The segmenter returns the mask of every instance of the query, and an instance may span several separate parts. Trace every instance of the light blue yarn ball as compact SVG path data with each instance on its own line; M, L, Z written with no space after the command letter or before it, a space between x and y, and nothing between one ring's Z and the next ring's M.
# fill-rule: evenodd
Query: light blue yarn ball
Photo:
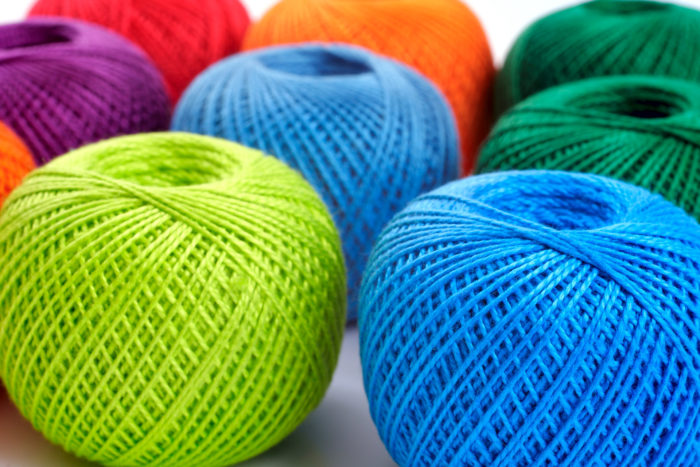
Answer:
M418 195L456 178L458 174L458 136L451 110L438 90L425 78L407 67L363 49L349 46L308 44L299 46L275 47L238 55L214 65L197 78L184 94L175 111L173 129L221 137L260 149L279 158L301 172L320 194L329 208L341 233L348 276L349 297L348 310L350 319L356 316L355 298L359 290L362 272L376 236L393 215Z
M641 188L600 176L559 172L533 171L486 174L455 182L418 198L392 220L379 238L365 272L358 316L365 387L374 421L390 453L401 466L580 466L585 465L700 466L700 225L679 208Z

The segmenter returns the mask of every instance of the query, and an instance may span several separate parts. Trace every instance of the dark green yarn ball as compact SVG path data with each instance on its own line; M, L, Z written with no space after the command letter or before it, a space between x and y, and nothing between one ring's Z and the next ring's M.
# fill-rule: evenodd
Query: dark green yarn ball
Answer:
M531 95L549 87L577 80L599 76L636 74L674 77L700 82L700 11L671 4L646 1L616 0L597 0L556 12L535 22L518 39L508 55L506 62L498 77L496 88L496 107L501 112Z
M700 220L700 85L680 80L647 76L619 76L589 79L556 87L529 98L506 113L499 121L482 149L477 172L519 169L549 169L595 173L627 181L661 194Z

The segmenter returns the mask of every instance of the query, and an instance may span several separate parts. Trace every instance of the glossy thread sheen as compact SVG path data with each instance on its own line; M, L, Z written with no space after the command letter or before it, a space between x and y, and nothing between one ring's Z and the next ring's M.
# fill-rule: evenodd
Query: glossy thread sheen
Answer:
M365 263L378 233L394 214L416 196L456 178L458 173L458 144L454 120L447 104L434 86L417 73L398 63L357 47L305 45L270 48L238 55L214 66L201 75L186 92L176 110L173 122L173 129L223 137L274 155L302 173L323 198L340 230L348 273L349 297L349 318L356 317L356 299Z
M509 111L500 119L481 151L477 172L518 169L551 169L595 173L627 181L661 194L700 220L700 84L672 79L655 77L624 76L591 79L563 85L535 95Z
M696 60L700 52L700 11L672 4L649 1L621 0L595 0L554 13L537 21L520 36L511 50L497 80L496 105L500 112L543 89L559 84L597 76L637 74L665 76L700 82L700 61Z
M238 51L250 22L248 14L239 0L37 0L30 12L30 16L61 16L80 19L101 25L119 33L139 46L147 53L164 76L168 91L173 103L177 102L182 92L197 74L214 62Z
M26 142L38 166L57 156L88 143L119 135L167 129L170 117L169 103L161 76L143 53L123 38L100 27L73 20L53 18L28 20L24 22L0 26L0 118Z
M322 399L336 365L345 317L345 284L339 236L321 200L302 177L272 157L226 141L186 134L166 133L124 137L89 146L59 158L29 176L4 205L0 218L0 375L17 407L47 438L74 454L107 465L227 466L260 453L288 435Z
M488 41L479 20L461 0L394 0L390 1L306 0L282 0L264 15L262 19L251 27L244 44L244 50L272 45L316 41L356 44L400 61L415 68L435 83L447 98L457 119L462 151L462 169L465 174L473 171L478 148L490 129L492 85L495 72Z
M656 465L673 467L698 465L700 461L700 224L664 198L632 185L595 175L560 172L528 171L480 175L455 182L416 199L387 226L374 250L364 278L359 315L359 326L364 382L373 419L391 455L402 466Z

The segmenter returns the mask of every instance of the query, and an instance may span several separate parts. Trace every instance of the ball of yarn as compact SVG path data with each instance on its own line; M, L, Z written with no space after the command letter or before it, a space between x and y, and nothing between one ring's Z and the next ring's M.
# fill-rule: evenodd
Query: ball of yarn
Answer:
M20 184L25 175L31 171L34 167L34 162L30 153L22 141L4 124L0 122L0 207L13 189Z
M392 456L402 466L649 465L698 465L700 420L700 224L662 197L632 185L595 175L560 172L528 171L481 175L452 183L417 199L388 225L374 251L364 279L359 318L363 378L373 418Z
M700 85L674 79L651 77L623 76L598 78L563 85L530 98L508 112L499 121L481 152L478 171L483 172L514 169L553 169L595 173L624 180L661 194L700 220Z
M250 22L247 12L239 0L141 0L135 1L113 0L38 0L29 13L33 16L63 16L85 20L102 25L121 34L141 47L150 57L164 76L171 99L175 102L194 77L212 63L239 50L245 32Z
M462 168L466 174L473 170L478 148L487 134L491 124L491 92L494 75L493 61L487 39L480 22L467 6L458 0L404 0L382 1L346 0L283 0L270 9L260 21L251 27L244 44L244 48L255 48L268 45L309 41L341 42L359 45L408 64L432 80L442 91L450 103L458 123L462 150Z
M118 135L167 129L170 117L170 107L161 76L143 53L122 38L100 27L73 20L53 18L49 19L34 19L19 23L0 26L0 116L26 143L38 164L43 164L56 156L88 143Z
M345 284L339 236L322 202L304 179L279 161L233 143L200 136L173 133L123 137L76 150L33 172L6 202L0 217L0 372L9 393L24 415L49 439L80 456L109 465L226 466L267 449L291 432L322 399L337 361L344 322Z
M554 13L534 23L518 38L498 76L496 88L496 107L502 111L527 97L551 86L597 76L634 74L667 76L700 82L700 66L697 57L700 40L700 11L672 4L649 1L614 0L595 0Z
M276 156L300 171L321 195L332 214L341 234L348 273L350 318L356 317L356 300L362 273L373 243L383 226L414 197L458 177L458 139L452 114L440 93L428 80L401 64L356 47L304 45L275 47L238 55L214 66L201 75L185 93L175 112L172 128L227 138Z

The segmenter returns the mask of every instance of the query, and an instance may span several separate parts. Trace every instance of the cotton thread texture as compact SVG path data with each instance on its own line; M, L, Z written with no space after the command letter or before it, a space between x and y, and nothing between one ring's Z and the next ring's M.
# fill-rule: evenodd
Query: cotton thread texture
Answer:
M222 140L176 133L123 137L80 149L56 160L31 174L6 202L0 217L0 372L9 394L25 416L48 438L75 454L108 465L226 466L262 452L290 433L321 400L336 365L344 323L345 285L339 237L321 200L301 177L273 157Z
M55 157L85 144L119 135L168 129L170 117L169 103L160 74L141 51L124 39L100 27L73 20L53 18L49 19L34 19L18 23L0 26L0 114L4 122L17 133L29 148L38 166Z
M491 124L492 88L495 71L487 38L479 21L467 6L458 0L383 0L375 1L353 0L282 0L267 12L259 22L251 26L244 43L244 50L279 44L315 41L348 43L362 46L410 65L433 81L446 96L456 117L461 140L463 172L468 174L473 170L478 148L486 136Z
M700 84L671 79L654 77L622 76L590 79L560 86L534 96L512 109L500 119L483 148L479 160L478 172L518 169L551 169L595 173L621 179L661 194L700 220Z
M520 36L509 53L503 68L498 76L496 88L496 105L501 112L529 96L549 87L577 80L599 76L636 74L665 76L700 82L700 65L696 58L700 52L700 11L672 4L649 1L619 0L595 0L554 13L537 21Z
M34 163L31 155L22 141L5 125L0 122L0 208L7 197L15 187L19 185L24 176L34 168Z
M373 244L382 227L414 197L457 177L459 164L458 139L452 113L440 93L428 80L401 64L356 47L340 46L303 45L268 48L227 59L203 73L186 92L176 110L173 122L174 129L223 137L274 155L301 172L323 198L340 230L348 273L349 297L349 318L356 318L356 300L363 270Z
M417 199L391 222L380 238L368 265L362 292L359 325L364 380L373 419L392 456L402 466L658 465L690 466L699 464L700 396L699 389L700 225L672 203L635 186L595 175L540 171L483 174L450 184Z
M194 77L212 63L238 51L250 21L247 12L239 0L137 0L133 1L115 0L38 0L30 12L30 16L63 16L93 22L118 32L138 45L147 53L164 76L172 102L176 103L181 94Z

